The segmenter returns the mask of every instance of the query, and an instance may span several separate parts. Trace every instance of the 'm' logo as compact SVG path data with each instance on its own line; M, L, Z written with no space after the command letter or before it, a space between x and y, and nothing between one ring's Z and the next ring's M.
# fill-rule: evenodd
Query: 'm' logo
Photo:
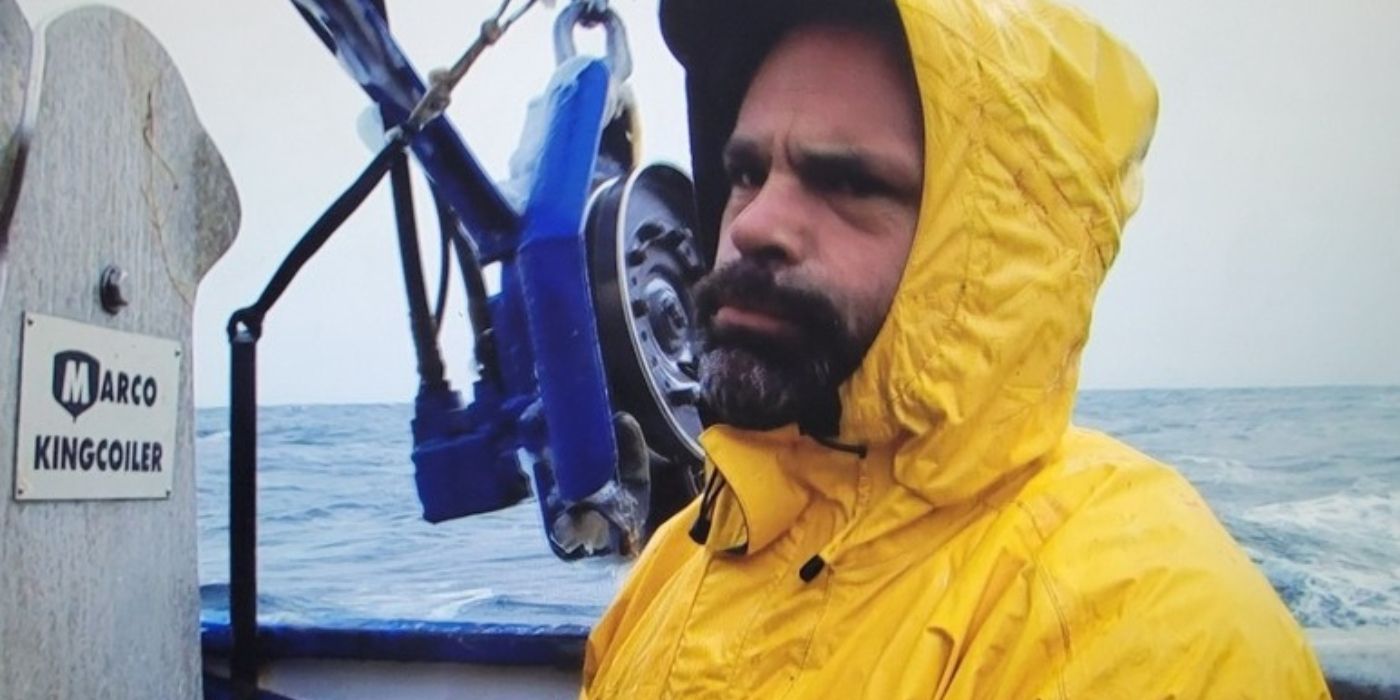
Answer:
M58 353L54 356L52 389L55 400L76 419L96 402L98 398L100 367L99 362L93 357L83 352L70 350Z

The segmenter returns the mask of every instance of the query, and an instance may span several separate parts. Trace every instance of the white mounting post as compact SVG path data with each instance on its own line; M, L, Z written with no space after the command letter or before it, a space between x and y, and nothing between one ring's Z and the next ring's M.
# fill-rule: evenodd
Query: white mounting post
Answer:
M141 25L111 8L85 8L66 13L32 32L14 0L0 0L0 698L196 698L201 694L191 339L192 312L199 280L232 243L240 217L236 192L221 157L196 118L189 96L169 56Z

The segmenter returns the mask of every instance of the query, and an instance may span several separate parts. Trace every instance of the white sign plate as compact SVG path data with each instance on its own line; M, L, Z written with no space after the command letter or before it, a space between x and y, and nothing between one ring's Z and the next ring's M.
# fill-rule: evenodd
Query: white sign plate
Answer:
M24 321L19 400L15 486L17 500L167 499L172 488L182 351L180 342L117 331L54 317L25 313Z

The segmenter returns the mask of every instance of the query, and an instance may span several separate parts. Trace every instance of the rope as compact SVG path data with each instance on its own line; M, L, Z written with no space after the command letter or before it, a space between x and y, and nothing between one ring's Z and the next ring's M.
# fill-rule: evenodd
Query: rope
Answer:
M536 0L525 0L523 5L513 13L507 14L513 0L502 0L495 15L483 22L479 35L450 68L431 71L429 75L430 87L410 113L405 125L408 130L414 132L443 113L450 103L451 93L485 49L496 43L519 18L535 4Z

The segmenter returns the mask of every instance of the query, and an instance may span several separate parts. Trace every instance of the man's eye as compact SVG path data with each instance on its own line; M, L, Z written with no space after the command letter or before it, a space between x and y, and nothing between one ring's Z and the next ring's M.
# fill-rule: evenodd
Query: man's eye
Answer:
M814 188L827 193L861 198L886 194L889 190L888 186L880 180L865 173L853 172L818 172L812 177Z
M732 188L751 189L761 187L764 181L764 174L760 169L748 166L736 165L728 165L726 169L729 182Z

